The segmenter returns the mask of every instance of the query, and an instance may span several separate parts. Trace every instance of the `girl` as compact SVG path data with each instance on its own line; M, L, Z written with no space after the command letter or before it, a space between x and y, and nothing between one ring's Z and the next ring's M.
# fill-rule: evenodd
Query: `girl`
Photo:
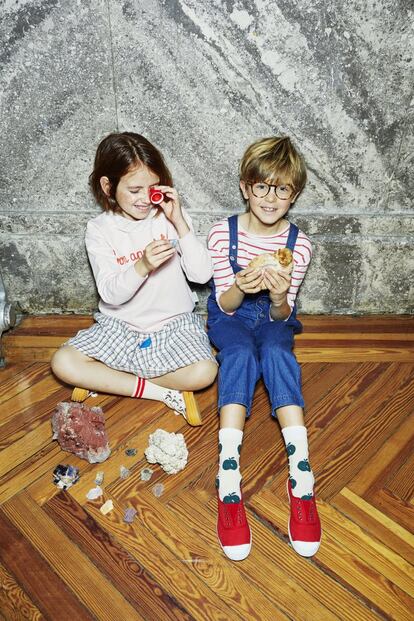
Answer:
M219 436L219 468L216 484L218 488L218 538L225 553L231 560L242 560L250 553L251 535L243 504L239 463L245 419L250 413L256 381L262 376L272 404L272 415L276 415L281 426L289 460L288 492L290 503L289 537L295 550L303 556L312 556L319 547L321 532L313 491L314 478L308 460L307 434L303 419L300 368L292 351L294 334L302 329L296 317L295 299L311 258L310 239L284 218L306 182L306 169L302 158L287 138L272 137L260 140L249 147L243 156L240 169L240 187L248 209L242 216L233 216L214 225L210 231L208 244L213 261L214 273L214 287L208 302L208 326L210 339L218 350L220 427ZM293 275L278 272L274 267L252 268L248 264L256 256L286 247L293 251Z
M182 207L170 173L160 152L145 138L135 133L111 133L98 146L90 184L94 197L105 212L87 222L86 247L100 297L99 311L94 317L96 322L91 328L81 331L56 352L52 360L52 368L55 374L64 381L90 390L140 398L158 400L186 417L191 408L191 424L200 424L199 415L191 391L204 388L214 381L217 370L201 317L193 312L195 303L185 277L194 282L205 283L212 275L211 261L207 249L197 240L189 216ZM156 206L150 200L155 188L158 192L161 203Z

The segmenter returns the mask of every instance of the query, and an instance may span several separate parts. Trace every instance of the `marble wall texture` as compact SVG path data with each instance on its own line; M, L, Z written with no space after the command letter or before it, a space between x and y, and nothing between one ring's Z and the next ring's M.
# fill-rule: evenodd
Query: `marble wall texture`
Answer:
M289 134L304 154L309 170L309 183L291 212L291 219L312 237L315 255L300 295L299 308L302 313L413 313L414 256L412 251L414 228L412 155L413 147L412 87L413 83L413 3L409 0L141 0L0 0L0 107L0 267L10 300L18 302L24 313L90 312L98 301L82 240L86 221L99 211L88 192L87 181L97 142L113 130L131 130L144 134L163 151L201 239L205 239L210 225L218 219L245 209L238 190L237 165L245 147L260 136ZM198 287L203 311L207 288Z

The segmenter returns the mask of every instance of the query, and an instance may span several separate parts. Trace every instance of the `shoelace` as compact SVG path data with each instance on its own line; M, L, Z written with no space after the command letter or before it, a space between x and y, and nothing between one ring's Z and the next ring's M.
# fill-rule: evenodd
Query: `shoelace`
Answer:
M315 510L314 504L312 501L309 506L310 507L309 512L309 521L313 522L315 519L315 515L314 508Z
M297 516L299 521L301 521L303 520L302 509L302 503L300 502L298 502L297 507Z
M238 526L242 526L244 523L244 515L241 504L240 504L237 511L236 518L236 522Z
M244 513L242 508L240 504L239 506L235 516L235 522L234 526L243 526L245 521L244 517ZM224 518L225 526L230 528L233 527L233 524L230 513L227 509L226 505L224 504L223 503L224 513Z
M230 528L231 526L232 528L232 523L230 515L226 507L224 505L224 516L225 526Z
M297 499L296 508L296 512L298 521L303 521L303 515L302 510L304 510L303 502ZM309 506L308 517L308 522L314 522L315 520L315 510L314 503L313 501L309 501L308 508Z

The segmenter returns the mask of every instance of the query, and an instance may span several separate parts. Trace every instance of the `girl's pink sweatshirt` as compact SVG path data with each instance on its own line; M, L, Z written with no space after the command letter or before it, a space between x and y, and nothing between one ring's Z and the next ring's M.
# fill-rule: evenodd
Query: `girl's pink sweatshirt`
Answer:
M99 310L104 314L116 317L128 323L131 328L144 332L158 331L166 323L182 313L190 312L194 309L196 296L191 290L185 277L196 283L205 283L212 277L212 263L208 250L196 237L190 216L182 207L183 215L191 230L180 239L176 247L176 253L172 258L146 277L139 276L134 267L135 262L140 259L146 246L154 240L165 239L177 239L177 233L175 228L162 212L155 218L155 208L145 220L132 221L112 212L105 212L88 221L85 240L87 251L100 297Z

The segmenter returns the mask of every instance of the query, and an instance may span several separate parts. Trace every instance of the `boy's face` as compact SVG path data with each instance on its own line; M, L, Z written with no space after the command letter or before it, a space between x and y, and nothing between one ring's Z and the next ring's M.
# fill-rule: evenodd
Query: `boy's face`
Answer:
M281 199L276 194L275 187L271 187L267 195L263 198L259 198L253 194L252 188L251 184L241 180L240 185L241 190L244 197L248 202L252 218L256 223L265 227L271 227L277 224L287 213L290 207L295 201L299 193L294 191L289 199ZM285 185L281 180L278 184L279 186L288 185L287 181Z

